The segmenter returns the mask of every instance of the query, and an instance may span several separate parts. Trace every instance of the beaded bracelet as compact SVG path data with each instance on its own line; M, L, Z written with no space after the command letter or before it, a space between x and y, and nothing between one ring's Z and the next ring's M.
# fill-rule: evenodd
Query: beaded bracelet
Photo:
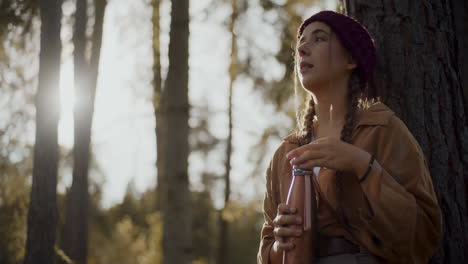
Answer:
M374 161L375 160L375 156L372 152L371 157L371 158L369 162L369 166L368 166L367 170L362 178L358 179L359 184L360 183L364 181L366 179L370 172Z

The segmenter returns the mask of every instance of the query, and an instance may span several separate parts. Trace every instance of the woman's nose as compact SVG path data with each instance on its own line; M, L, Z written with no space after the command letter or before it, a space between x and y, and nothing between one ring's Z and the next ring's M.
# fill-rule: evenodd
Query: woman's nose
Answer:
M301 44L298 48L298 55L301 57L308 55L309 55L309 52L305 46L304 42L303 44Z

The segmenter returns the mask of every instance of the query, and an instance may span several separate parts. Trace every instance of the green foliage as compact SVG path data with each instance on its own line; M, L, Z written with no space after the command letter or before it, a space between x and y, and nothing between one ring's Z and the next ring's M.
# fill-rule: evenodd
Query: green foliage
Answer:
M160 213L154 211L155 202L154 197L156 197L154 190L149 190L143 193L138 199L129 187L123 202L108 209L99 210L95 204L91 206L95 212L91 214L90 241L90 250L89 263L97 264L116 263L161 263L161 255L162 221ZM259 233L263 219L262 214L258 210L261 206L260 200L245 205L235 202L231 202L226 213L226 217L230 222L230 241L229 256L226 263L255 263L259 240ZM193 220L192 225L193 243L193 263L214 263L217 246L217 218L219 211L214 208L209 192L192 192L192 208Z
M24 245L26 237L26 223L29 200L29 194L30 188L25 175L30 171L30 162L26 160L20 163L13 163L5 162L5 158L0 160L4 162L0 162L0 263L18 263L22 260L24 253Z
M0 25L2 25L0 28L0 40L6 32L14 27L22 27L26 33L30 28L33 16L37 14L38 10L38 0L2 0L0 3Z
M93 264L122 263L150 263L154 264L161 263L161 253L162 221L160 213L154 210L155 202L155 193L152 189L138 196L129 188L123 202L105 210L99 206L99 192L90 192L90 216L89 251L88 263ZM20 165L7 167L3 166L3 172L0 183L0 263L18 263L22 261L26 234L26 220L30 186L25 176L21 176ZM230 221L229 256L226 256L226 263L255 263L261 225L263 220L262 215L258 210L261 206L260 200L245 205L232 201L223 216ZM192 192L193 231L193 263L214 263L217 246L217 216L219 211L214 208L209 192ZM63 195L59 195L59 200L63 212Z
M144 228L134 223L130 216L126 216L117 221L114 226L113 232L110 238L104 236L99 232L91 232L90 237L90 250L89 263L126 263L131 264L135 263L150 264L157 264L161 263L160 257L161 255L161 237L162 233L161 216L157 213L153 213L146 216L146 222L147 228Z
M257 255L260 238L260 233L263 222L263 216L262 212L258 211L262 206L262 201L251 201L246 204L241 204L232 200L228 207L228 212L226 216L229 221L229 243L228 256L226 256L226 264L245 263L256 263L256 255Z
M34 35L31 31L35 10L33 1L22 1L2 0L0 4L0 94L1 101L0 106L1 111L0 118L0 263L10 264L23 262L26 233L26 225L29 201L30 185L29 178L32 173L32 148L28 142L28 126L32 124L33 116L33 84L35 80L34 73L34 54L35 48Z
M217 212L213 205L209 192L192 192L192 214L193 256L197 263L211 263L214 261L218 236L217 235L218 228L216 224Z

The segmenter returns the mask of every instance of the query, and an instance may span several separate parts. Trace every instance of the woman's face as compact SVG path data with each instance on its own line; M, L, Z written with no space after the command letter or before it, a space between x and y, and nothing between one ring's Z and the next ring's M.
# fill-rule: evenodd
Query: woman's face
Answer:
M303 87L311 92L317 92L321 89L327 89L330 81L347 80L351 72L356 66L350 54L342 44L338 37L327 24L317 21L309 24L304 30L299 40L296 52L296 66L300 81Z

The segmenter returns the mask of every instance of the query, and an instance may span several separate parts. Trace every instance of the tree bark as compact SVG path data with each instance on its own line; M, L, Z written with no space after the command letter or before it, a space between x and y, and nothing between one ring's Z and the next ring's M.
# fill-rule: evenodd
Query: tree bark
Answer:
M462 64L459 55L465 52L459 43L460 38L466 35L454 33L463 26L456 23L464 22L453 17L457 12L451 1L427 0L422 2L416 1L379 1L347 0L347 12L367 26L375 41L378 51L378 64L374 84L383 99L407 125L420 144L425 154L444 218L444 233L438 250L430 263L467 263L468 233L465 182L468 178L468 136L465 108L461 83L463 79L458 66Z
M39 77L36 98L36 127L34 153L33 167L32 186L28 213L26 249L24 264L49 264L54 262L54 249L56 236L57 214L56 190L57 182L58 150L58 143L59 97L59 87L61 44L60 36L62 11L61 7L62 1L58 0L39 0L41 23L40 51L39 58Z
M169 70L163 92L166 102L164 107L165 121L167 132L165 140L164 165L166 171L164 175L164 198L162 202L163 214L163 263L169 264L176 263L185 264L191 262L192 241L191 230L191 202L189 189L188 166L188 157L189 151L188 136L189 128L188 124L189 112L188 87L189 30L189 0L172 0L170 33L169 56Z
M152 0L153 12L152 18L153 28L153 80L153 105L155 114L156 126L155 132L156 136L156 159L157 175L156 198L156 210L161 210L162 189L164 178L164 163L163 159L164 155L164 140L166 137L164 133L165 116L163 112L164 107L163 104L167 101L163 98L162 87L160 45L160 8L161 0Z
M468 34L466 34L468 31L468 1L451 0L451 5L453 12L453 23L454 23L457 46L457 55L455 59L459 62L458 63L457 67L460 75L461 85L463 87L464 101L466 121L468 125L468 65ZM465 178L466 183L468 183L468 179Z
M228 136L226 144L225 174L224 179L225 183L224 206L219 213L219 231L218 259L217 263L221 264L227 262L229 258L228 256L229 226L229 222L223 217L224 213L228 208L230 199L231 187L230 181L231 165L232 143L233 117L232 119L232 104L233 88L238 69L237 51L237 47L236 43L237 39L234 30L238 15L237 0L231 0L231 19L229 25L229 31L231 35L231 61L229 69L229 74L230 80L228 90Z
M87 12L87 0L77 0L73 40L74 48L75 94L74 118L73 179L71 188L67 196L67 201L65 222L62 235L62 246L63 250L68 257L76 263L81 264L85 264L87 260L88 234L88 176L90 155L91 135L91 131L98 72L101 45L102 41L103 22L106 4L105 0L94 0L95 16L95 23L93 28L91 57L87 59L85 53L87 39L85 33L88 19Z

